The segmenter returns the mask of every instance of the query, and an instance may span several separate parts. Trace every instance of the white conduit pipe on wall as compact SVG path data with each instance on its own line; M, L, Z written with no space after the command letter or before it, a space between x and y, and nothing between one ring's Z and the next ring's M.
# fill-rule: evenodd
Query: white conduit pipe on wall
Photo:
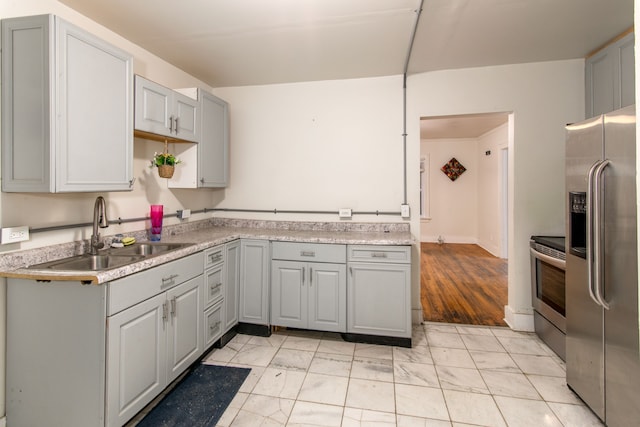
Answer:
M403 150L403 157L404 163L403 167L404 181L404 195L403 204L408 204L407 195L407 86L406 84L409 64L420 17L423 9L424 0L420 0L419 7L414 11L416 14L414 25L411 36L403 71Z

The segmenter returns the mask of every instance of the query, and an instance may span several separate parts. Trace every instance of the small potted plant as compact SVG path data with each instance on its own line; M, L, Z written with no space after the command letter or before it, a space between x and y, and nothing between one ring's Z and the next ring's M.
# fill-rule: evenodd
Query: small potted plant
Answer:
M182 162L172 154L165 152L160 153L154 153L154 157L150 162L150 168L157 167L159 176L163 178L169 178L173 177L175 165Z

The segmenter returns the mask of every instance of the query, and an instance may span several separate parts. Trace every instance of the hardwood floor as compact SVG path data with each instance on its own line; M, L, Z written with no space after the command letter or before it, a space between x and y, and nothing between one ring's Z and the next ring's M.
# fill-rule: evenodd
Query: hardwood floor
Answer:
M421 243L421 299L425 321L497 326L506 326L504 319L504 307L507 303L507 260L495 257L477 245L471 244L451 244Z

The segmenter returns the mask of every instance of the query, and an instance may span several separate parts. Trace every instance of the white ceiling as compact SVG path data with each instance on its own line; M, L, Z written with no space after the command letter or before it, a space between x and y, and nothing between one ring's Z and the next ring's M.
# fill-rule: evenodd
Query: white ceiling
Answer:
M417 13L421 0L183 0L179 2L164 0L58 0L214 87L234 86L401 75L404 71L416 18L420 16L407 74L437 70L581 58L633 26L633 0L424 0L421 14ZM467 137L469 127L476 134L491 125L474 116L470 123L459 117L448 123L451 132L466 130L445 137ZM428 126L439 126L445 123L441 120Z
M60 1L214 87L399 75L403 72L420 0L180 0L60 0ZM633 0L424 0L408 71L412 73L446 69L580 58L633 25Z

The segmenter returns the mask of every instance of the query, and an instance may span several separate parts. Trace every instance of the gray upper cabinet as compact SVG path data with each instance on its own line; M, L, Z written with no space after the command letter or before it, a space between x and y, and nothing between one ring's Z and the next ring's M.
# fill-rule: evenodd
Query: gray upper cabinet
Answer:
M176 139L193 142L200 142L198 111L198 101L178 92L151 81L143 77L135 75L135 130L169 139Z
M131 190L133 179L133 60L131 55L53 15L40 15L2 20L2 190L8 192L82 192Z
M586 109L585 113L587 118L610 112L635 103L634 33L628 33L586 59L585 67L586 98L585 103Z
M200 130L200 142L195 146L185 146L185 144L175 144L172 148L182 163L176 170L173 178L168 181L169 188L221 188L227 186L229 173L229 115L227 102L199 88L195 92L197 92Z

